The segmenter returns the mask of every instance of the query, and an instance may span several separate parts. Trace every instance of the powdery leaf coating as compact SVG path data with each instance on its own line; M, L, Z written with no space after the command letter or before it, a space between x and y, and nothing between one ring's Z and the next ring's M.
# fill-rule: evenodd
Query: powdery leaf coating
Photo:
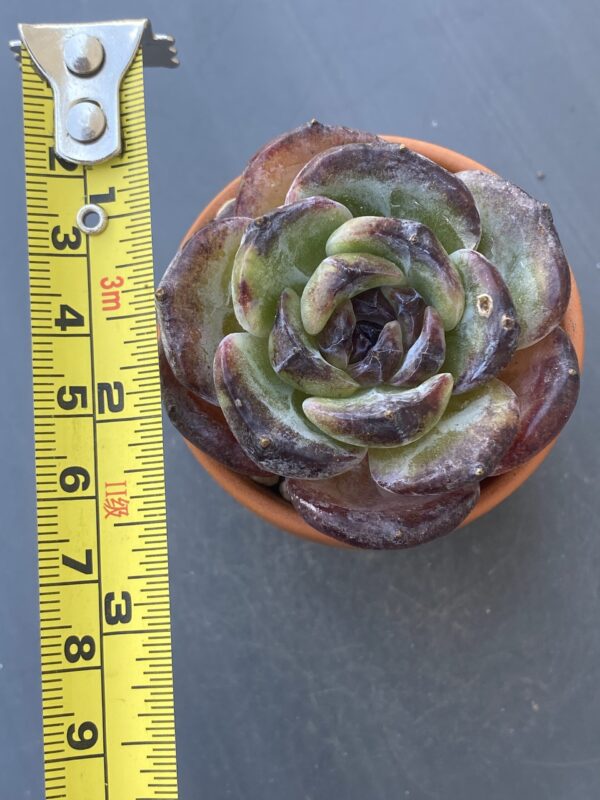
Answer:
M454 394L460 394L469 391L495 376L508 364L516 349L520 330L513 301L505 283L497 269L480 253L470 250L460 250L451 255L451 259L461 276L465 290L466 300L464 314L457 327L447 333L446 340L447 354L443 369L453 374L455 383Z
M492 473L514 439L518 429L519 419L518 401L512 390L498 379L493 380L468 394L452 397L441 420L423 439L407 446L390 449L372 449L369 453L370 470L374 480L383 488L397 493L420 494L439 493L473 485Z
M362 359L348 367L348 373L362 386L374 386L381 383L386 383L399 367L402 361L403 354L402 331L399 321L393 320L384 325L380 332L376 342Z
M355 216L373 215L383 217L392 217L422 222L433 231L447 252L464 247L476 248L480 237L480 221L479 214L471 193L460 180L435 162L401 145L379 142L370 144L349 144L330 149L312 159L295 178L287 194L286 203L292 203L309 196L322 195L337 200L347 206Z
M160 331L166 355L177 379L187 387L213 404L217 404L212 375L212 367L216 348L224 336L240 329L234 313L230 290L231 272L236 252L250 220L238 217L210 223L195 233L178 252L168 267L155 294Z
M257 217L284 203L287 190L300 169L317 154L332 147L353 142L367 142L380 141L375 135L341 126L329 126L313 120L270 141L255 154L242 174L235 212L239 216Z
M415 385L436 374L443 364L446 352L445 336L442 321L437 311L431 307L427 307L424 315L423 324L420 335L408 351L401 367L390 379L390 384L396 386L408 386ZM445 368L444 372L451 372Z
M353 333L356 322L356 318L352 302L348 301L334 311L322 331L318 334L317 339L321 352L331 364L342 369L346 368L352 351L353 341Z
M291 288L300 294L308 279L322 259L326 242L332 232L351 216L348 209L336 202L323 197L311 197L298 203L279 208L255 220L248 226L235 257L231 285L235 313L242 328L257 336L267 337L270 332L281 292L286 288Z
M404 390L385 387L372 388L347 399L306 398L303 403L303 410L309 420L321 430L338 440L360 446L387 448L397 448L419 439L434 427L444 413L452 392L452 376L443 373L433 377L412 389Z
M400 286L406 283L405 275L395 264L383 258L376 256L351 253L328 257L320 263L308 280L304 288L301 299L302 321L307 332L314 335L322 331L335 309L361 292L381 286Z
M176 379L168 363L162 346L159 342L159 362L162 386L162 396L166 411L175 428L190 442L209 455L237 473L254 478L272 478L271 474L263 470L246 455L233 435L220 409L204 400L187 389Z
M518 348L526 348L541 339L557 326L564 315L570 296L570 274L567 262L548 206L536 200L517 186L494 174L474 170L457 173L472 193L481 214L482 236L478 249L496 266L507 285L515 305L521 329Z
M364 457L365 449L338 443L311 426L302 414L292 388L277 378L270 364L266 341L245 333L234 333L222 340L215 357L214 376L218 398L225 417L235 437L249 457L264 469L283 476L313 479L333 476L354 466Z
M499 376L516 394L520 410L520 421L516 437L493 474L506 472L527 461L552 441L562 429L573 412L579 394L580 378L577 356L569 338L562 328L556 328L545 338L527 350L518 352L508 367Z
M318 482L287 479L285 490L298 513L312 526L327 535L356 547L375 549L399 549L415 546L449 533L457 527L473 508L479 497L479 485L439 495L401 496L382 491L371 479L366 462L340 476Z
M291 289L285 289L281 295L274 325L269 338L269 354L272 367L279 377L291 386L305 393L328 397L348 397L359 388L359 384L345 372L326 361L302 326L300 310L300 297Z
M326 247L328 255L353 252L371 253L386 258L401 267L407 277L407 283L418 292L427 304L436 308L441 315L446 331L454 328L462 316L464 304L464 292L460 277L437 238L424 224L410 220L368 216L351 219L335 231L328 240Z

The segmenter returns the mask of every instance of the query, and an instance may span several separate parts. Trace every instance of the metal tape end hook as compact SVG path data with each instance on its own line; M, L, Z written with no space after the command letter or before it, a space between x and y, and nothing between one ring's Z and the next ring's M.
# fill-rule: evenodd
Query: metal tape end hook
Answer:
M150 19L145 19L141 41L141 45L144 55L144 67L155 67L176 68L180 64L175 43L175 39L172 35L154 33ZM22 39L13 39L8 41L8 46L19 66L21 62L21 52L23 44Z
M20 59L22 45L26 47L34 68L51 87L54 99L55 141L56 153L68 161L89 165L108 160L121 152L120 86L141 46L143 53L143 65L148 66L173 68L179 65L173 36L154 34L149 19L134 19L94 23L19 25L20 41L11 42L11 50Z

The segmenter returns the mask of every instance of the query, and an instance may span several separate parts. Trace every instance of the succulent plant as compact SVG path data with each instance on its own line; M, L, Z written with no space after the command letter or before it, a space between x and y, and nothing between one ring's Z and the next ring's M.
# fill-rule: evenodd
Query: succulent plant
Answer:
M175 426L195 445L237 472L269 485L284 480L283 494L316 530L363 548L397 548L415 545L455 529L478 500L481 481L519 466L545 447L562 428L575 406L579 384L578 361L570 340L559 326L570 298L570 272L548 207L496 174L474 170L453 174L420 154L367 133L312 122L271 141L252 158L243 174L236 198L221 209L217 218L193 234L173 258L156 293L161 336L161 360L166 408Z

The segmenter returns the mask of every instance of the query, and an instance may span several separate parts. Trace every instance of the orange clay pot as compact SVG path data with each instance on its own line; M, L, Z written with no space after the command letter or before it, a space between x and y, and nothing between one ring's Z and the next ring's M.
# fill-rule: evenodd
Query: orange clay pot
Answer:
M275 492L233 472L186 441L189 448L195 457L206 470L233 498L271 524L293 534L308 540L332 546L348 548L349 546L319 532L310 526L297 514L292 505L280 498ZM555 443L556 438L548 446L527 462L514 470L497 477L489 478L482 482L480 499L460 527L464 526L490 511L514 492L529 478L547 456ZM491 170L466 156L440 146L423 141L394 136L384 136L389 142L403 143L415 151L433 160L452 172L470 169ZM583 366L584 346L584 325L579 291L572 273L572 288L570 300L562 325L573 343L578 357L580 370ZM185 236L184 241L205 224L212 220L223 203L236 195L239 178L235 178L205 207Z

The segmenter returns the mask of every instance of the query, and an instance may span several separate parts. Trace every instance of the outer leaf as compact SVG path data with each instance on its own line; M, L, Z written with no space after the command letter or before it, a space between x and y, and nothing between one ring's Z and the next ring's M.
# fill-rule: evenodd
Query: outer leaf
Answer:
M269 353L272 367L281 379L293 387L305 393L328 397L348 397L358 389L359 385L346 372L337 368L325 360L303 328L300 311L300 297L291 289L285 289L281 295L274 326L269 337Z
M175 428L189 441L203 451L234 471L253 478L271 478L272 474L262 469L250 459L242 449L233 435L220 409L207 402L184 387L175 377L167 361L163 347L159 343L159 361L161 376L163 402L168 415Z
M517 436L495 471L496 475L515 468L528 460L540 451L558 435L570 417L578 398L580 379L577 357L570 339L561 328L556 328L545 338L530 348L518 352L510 364L500 375L501 379L508 384L517 396L520 410L520 421Z
M441 315L446 331L454 328L462 316L464 304L464 290L458 273L434 234L424 224L410 220L365 216L351 219L335 231L328 240L326 247L328 255L353 252L371 253L386 258L401 267L406 274L408 283L423 297L427 304L436 308Z
M415 385L436 374L444 361L446 349L444 331L441 319L437 311L431 307L427 307L425 314L421 333L406 355L404 362L400 368L391 378L389 382L395 386L406 386Z
M265 469L281 475L311 479L329 477L355 466L364 456L364 448L351 447L335 441L309 425L295 400L292 388L280 380L273 370L268 357L267 342L245 333L236 333L228 336L221 342L215 357L214 373L218 398L225 417L236 438L249 457Z
M231 198L223 203L217 212L214 219L217 220L228 218L236 216L236 198Z
M372 549L401 549L421 544L448 533L458 526L474 506L479 496L479 485L439 495L399 496L379 489L370 478L367 464L364 462L356 468L339 476L323 481L285 480L286 489L295 508L310 525L324 533L353 546Z
M257 217L283 204L288 188L301 168L317 154L331 147L351 142L379 141L377 137L372 134L339 126L328 126L313 120L272 140L259 150L248 164L242 175L236 207L236 214L244 216Z
M347 399L308 398L303 403L304 413L318 428L336 439L350 444L397 449L397 445L405 445L420 438L438 422L448 403L452 390L452 377L447 374L438 374L414 389L403 390L380 387L368 390Z
M318 266L308 280L302 293L301 304L302 319L305 329L313 335L322 331L335 309L361 292L380 286L399 286L405 284L406 280L402 271L391 262L378 256L355 254L349 254L326 258Z
M349 211L338 203L323 197L311 197L298 203L280 208L255 220L249 226L243 238L235 259L232 280L232 291L235 313L240 324L244 329L257 336L267 336L272 326L280 293L286 288L292 288L300 294L309 277L323 258L326 242L331 233L351 216Z
M526 348L542 338L558 325L565 312L570 294L570 275L567 262L548 206L539 202L515 185L495 175L478 171L466 171L458 174L474 196L481 215L483 233L479 249L499 270L507 285L515 305L521 329L518 348Z
M213 404L217 404L212 375L213 358L218 344L226 334L240 329L233 311L230 289L231 271L235 254L250 220L239 217L212 222L195 233L175 256L166 271L156 292L157 310L161 335L167 357L177 379L187 387Z
M355 216L373 215L421 221L431 229L448 252L463 247L476 247L480 237L480 219L473 198L465 185L452 174L434 162L400 145L376 142L372 144L350 144L330 149L312 159L297 176L291 186L285 203L292 203L311 195L323 195L337 200L347 206Z
M497 379L493 380L468 394L452 397L444 415L435 428L417 442L404 447L371 450L369 457L371 473L375 481L383 488L397 493L432 494L456 489L474 484L491 474L514 439L518 428L519 414L517 398L509 387Z
M465 312L458 326L446 335L447 354L443 369L452 373L455 381L454 394L467 392L497 375L510 360L517 346L519 330L514 304L505 283L497 269L480 253L470 250L462 250L452 254L451 259L461 275L466 294Z

